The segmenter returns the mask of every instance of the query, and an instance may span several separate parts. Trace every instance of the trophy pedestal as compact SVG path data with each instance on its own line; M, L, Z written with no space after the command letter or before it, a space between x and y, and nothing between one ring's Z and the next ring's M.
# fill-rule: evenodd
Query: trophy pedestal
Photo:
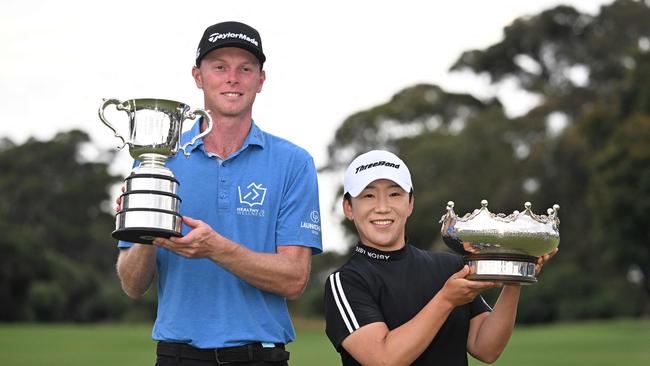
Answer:
M531 284L537 282L535 275L535 265L537 258L532 256L512 254L491 254L471 255L464 255L465 262L470 268L470 273L466 278L472 280L480 280L510 283Z
M161 210L147 209L128 209L122 211L116 215L116 229L112 233L112 237L116 239L136 243L147 244L151 244L155 237L169 238L173 236L179 237L182 236L181 232L182 216L174 212Z
M181 198L176 194L179 183L173 176L170 170L160 164L155 164L151 161L145 161L138 167L134 168L130 176L125 179L125 190L122 196L122 210L116 214L116 229L112 233L112 237L116 239L136 243L151 244L155 237L169 238L173 236L181 237L182 217L179 213Z

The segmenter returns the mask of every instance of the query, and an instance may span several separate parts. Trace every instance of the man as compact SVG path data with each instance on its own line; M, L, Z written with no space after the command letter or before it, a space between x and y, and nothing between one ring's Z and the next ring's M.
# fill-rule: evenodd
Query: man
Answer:
M152 336L157 342L157 365L212 365L235 362L239 365L287 365L288 355L283 346L295 338L285 299L295 299L301 294L308 280L311 256L322 251L320 227L317 177L313 159L306 151L287 141L264 132L252 120L252 109L256 94L261 92L265 79L263 65L265 58L259 33L248 25L237 22L224 22L207 27L200 41L192 74L197 87L203 91L205 106L215 123L212 131L196 144L189 158L179 155L168 160L167 165L180 183L179 190L184 227L181 238L156 238L151 246L120 242L117 270L124 291L132 298L143 296L158 273L158 308ZM207 127L201 120L181 138L186 141ZM118 198L118 211L122 202Z
M499 284L466 280L469 270L460 257L450 253L437 253L421 250L406 243L405 234L406 221L413 211L414 199L410 173L405 163L391 152L374 150L356 157L345 172L343 208L345 216L354 222L360 239L355 252L346 264L328 277L325 290L326 333L341 356L343 365L467 365L467 352L483 362L494 362L505 347L513 329L520 290L519 285L504 285L493 311L482 299L480 292ZM555 252L541 257L537 264L537 271Z

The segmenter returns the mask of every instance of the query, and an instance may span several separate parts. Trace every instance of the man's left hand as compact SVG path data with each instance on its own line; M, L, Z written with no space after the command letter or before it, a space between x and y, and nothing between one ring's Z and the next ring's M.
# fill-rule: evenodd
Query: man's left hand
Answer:
M183 222L192 229L184 237L158 238L154 239L153 244L160 247L166 248L178 254L187 258L197 258L210 257L215 251L220 239L225 239L217 233L207 224L200 220L196 220L184 215Z

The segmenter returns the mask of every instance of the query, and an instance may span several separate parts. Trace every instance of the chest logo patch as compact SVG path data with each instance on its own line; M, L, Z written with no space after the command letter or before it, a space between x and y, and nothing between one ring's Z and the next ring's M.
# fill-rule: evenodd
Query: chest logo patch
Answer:
M241 204L245 204L249 206L249 207L253 207L257 205L262 206L264 202L267 190L267 188L264 188L262 184L256 184L254 181L244 188L243 190L241 186L238 186L239 201Z

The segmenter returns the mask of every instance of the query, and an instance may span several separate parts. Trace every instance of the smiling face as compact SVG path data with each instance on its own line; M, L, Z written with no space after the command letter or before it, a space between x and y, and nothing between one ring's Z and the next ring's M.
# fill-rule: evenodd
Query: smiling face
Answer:
M214 118L236 118L251 119L253 103L257 93L261 92L265 77L265 73L261 68L258 60L251 52L235 47L223 47L215 50L206 55L201 61L200 66L192 68L192 74L198 88L202 89L204 93L205 108L209 110Z
M372 182L362 190L360 194L349 201L343 199L343 209L347 218L354 221L361 243L385 251L390 251L402 248L405 244L405 227L407 219L412 213L414 200L407 192L391 180L381 179Z

